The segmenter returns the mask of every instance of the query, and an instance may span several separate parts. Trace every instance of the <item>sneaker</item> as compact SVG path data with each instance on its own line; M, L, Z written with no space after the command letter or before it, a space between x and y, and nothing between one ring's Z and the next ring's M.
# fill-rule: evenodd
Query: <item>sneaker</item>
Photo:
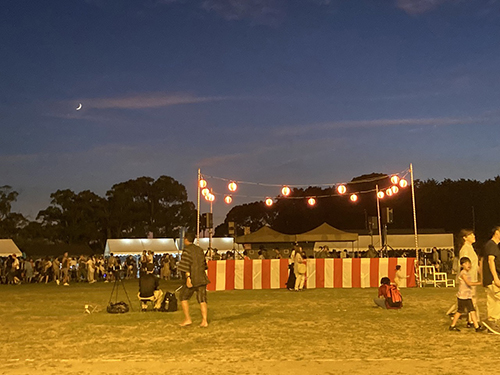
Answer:
M450 326L449 329L449 331L461 332L459 331L462 331L455 326Z
M67 283L62 284L65 286L69 286L71 284Z
M489 321L484 321L482 322L484 326L488 329L489 332L495 334L500 335L500 326L499 328L495 321L491 320L487 320Z
M486 327L481 325L479 326L477 327L479 328L475 328L476 333L477 332L481 332L486 330Z

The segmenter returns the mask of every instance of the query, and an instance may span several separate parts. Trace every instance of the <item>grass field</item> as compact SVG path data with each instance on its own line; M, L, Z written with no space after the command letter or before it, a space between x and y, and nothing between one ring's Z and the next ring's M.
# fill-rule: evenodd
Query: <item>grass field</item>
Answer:
M13 286L0 285L0 315L1 321L0 374L251 374L372 374L387 373L470 374L497 373L500 337L464 328L460 333L448 332L449 319L444 314L454 300L455 290L442 288L403 289L405 307L398 311L385 311L373 307L372 299L377 289L322 289L293 292L278 290L210 292L209 297L209 329L201 329L196 326L181 328L177 325L182 319L182 313L138 312L137 281L124 281L125 286L136 310L119 316L104 312L113 284L75 284L68 287L41 284ZM191 306L194 323L200 322L199 309L193 296ZM84 304L98 305L102 311L89 314L84 314ZM179 284L162 282L162 289L173 291ZM480 306L485 313L485 293L480 290ZM126 298L121 289L119 299Z

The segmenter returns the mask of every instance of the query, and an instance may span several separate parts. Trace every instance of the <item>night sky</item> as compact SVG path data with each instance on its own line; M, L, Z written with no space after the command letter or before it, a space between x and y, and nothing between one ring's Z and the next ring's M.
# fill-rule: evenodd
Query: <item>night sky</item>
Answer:
M416 179L469 178L483 180L500 174L500 0L20 0L4 1L0 9L0 185L10 185L21 194L13 208L34 219L39 210L48 207L50 192L68 188L77 192L88 189L102 195L116 183L143 176L169 175L188 186L190 200L196 201L196 176L198 167L206 174L238 180L276 184L318 184L342 182L369 172L395 173L413 163ZM215 204L216 224L223 219L228 208L219 197ZM254 191L251 185L240 189L243 195L269 194ZM235 205L255 198L235 198Z

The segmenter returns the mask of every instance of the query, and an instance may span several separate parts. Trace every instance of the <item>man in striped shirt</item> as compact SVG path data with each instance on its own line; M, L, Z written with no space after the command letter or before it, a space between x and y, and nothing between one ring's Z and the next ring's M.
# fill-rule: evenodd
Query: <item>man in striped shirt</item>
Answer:
M186 233L184 239L184 249L180 261L178 265L178 269L181 273L184 283L180 291L180 296L181 304L185 317L184 321L179 325L182 327L190 326L192 322L189 312L189 300L196 291L197 296L197 300L200 305L202 320L200 327L204 328L208 327L207 314L208 316L207 297L206 286L209 282L206 272L207 266L203 250L200 247L193 244L195 236L193 233Z

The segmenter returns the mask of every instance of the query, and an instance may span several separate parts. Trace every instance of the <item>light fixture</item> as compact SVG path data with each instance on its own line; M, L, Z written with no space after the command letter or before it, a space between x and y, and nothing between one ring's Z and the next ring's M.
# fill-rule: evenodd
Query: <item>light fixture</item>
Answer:
M395 185L391 187L391 189L393 193L393 194L397 194L399 192L399 188Z
M272 206L273 204L273 200L271 198L267 198L265 201L265 204L268 206Z
M205 187L206 188L203 188L201 192L204 197L206 197L210 192L210 190L209 189Z
M232 201L232 197L230 195L226 195L228 196L225 196L224 200L226 204L231 204Z
M310 206L314 206L316 203L316 199L312 197L308 199L308 203Z
M204 188L207 186L207 182L206 180L202 178L202 179L199 180L199 187L203 189Z
M205 198L207 201L211 202L215 201L215 195L211 193L210 193L206 195Z
M285 196L289 196L289 195L291 191L291 189L287 186L283 186L282 190L281 191L282 195Z
M356 194L352 194L350 197L350 199L352 202L356 202L358 200L358 196Z
M228 187L229 191L234 192L237 190L237 184L234 182L230 182L228 185Z
M383 191L379 191L377 194L378 199L382 199L386 196L385 195Z
M399 186L402 188L404 188L408 186L408 184L407 180L403 179L402 178L399 182Z
M339 185L337 188L337 190L338 194L342 195L346 193L347 190L345 185Z
M390 178L392 184L395 185L397 185L398 184L400 180L399 176L395 175L391 176L391 180Z

